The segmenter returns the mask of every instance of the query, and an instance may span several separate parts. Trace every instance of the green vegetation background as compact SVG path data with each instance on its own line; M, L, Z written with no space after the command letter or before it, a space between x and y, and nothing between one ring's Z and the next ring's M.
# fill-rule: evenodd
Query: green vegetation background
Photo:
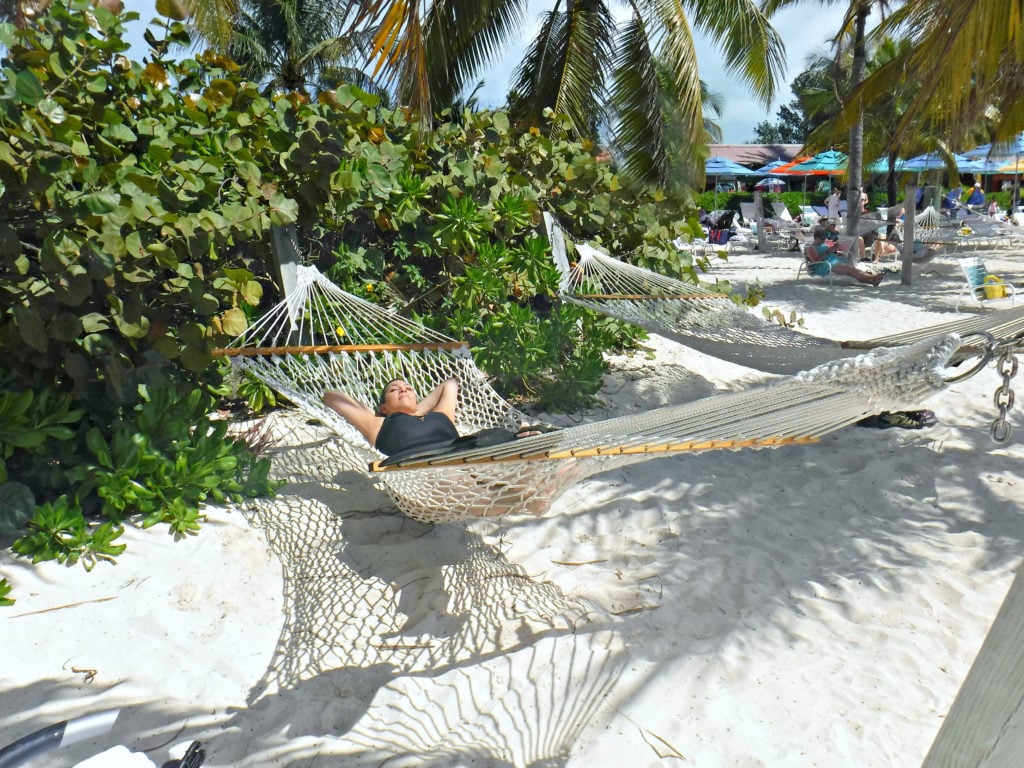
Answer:
M211 53L173 61L166 50L189 41L180 20L168 19L161 37L150 33L153 57L144 64L127 59L121 19L79 0L58 4L30 30L0 27L5 53L0 81L0 351L6 362L0 381L0 532L17 532L14 550L35 559L91 563L121 554L117 539L124 523L165 524L178 536L197 531L203 504L273 493L268 464L208 417L231 390L229 370L210 353L244 331L250 320L279 299L269 235L272 226L295 226L305 256L342 287L473 343L479 364L505 396L528 399L546 408L576 408L599 389L606 351L636 342L641 332L556 300L557 278L541 226L541 210L551 210L570 232L665 272L695 280L700 266L667 244L677 235L697 232L692 201L668 199L658 188L626 187L592 145L573 138L565 121L552 116L545 125L513 126L504 112L447 115L425 132L410 115L352 87L322 93L313 104L301 94L268 94L238 76L232 61Z

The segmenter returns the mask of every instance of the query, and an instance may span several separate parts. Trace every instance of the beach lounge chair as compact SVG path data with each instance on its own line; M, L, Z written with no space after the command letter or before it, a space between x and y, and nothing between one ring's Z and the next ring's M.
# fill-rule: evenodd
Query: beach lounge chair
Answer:
M809 205L800 205L800 223L804 226L812 226L817 223L820 217L813 207Z
M801 251L804 253L798 268L797 277L798 281L803 273L811 277L828 278L830 285L833 285L836 275L832 270L832 265L828 262L814 262L807 258L805 251Z
M965 295L971 299L979 306L984 306L991 302L1009 299L1011 307L1015 306L1015 286L988 272L983 259L979 256L971 256L958 259L965 279L965 283L960 289L955 308L958 312L960 304Z
M789 211L785 203L778 201L772 201L771 205L775 213L777 218L784 222L796 223Z

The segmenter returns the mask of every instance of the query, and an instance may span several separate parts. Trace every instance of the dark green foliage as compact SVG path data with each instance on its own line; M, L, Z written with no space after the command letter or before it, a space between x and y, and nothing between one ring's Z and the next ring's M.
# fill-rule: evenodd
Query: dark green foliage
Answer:
M15 541L13 551L30 556L36 561L55 559L62 563L84 560L87 565L119 555L124 547L113 543L122 533L121 524L128 519L138 519L144 527L165 523L176 536L198 532L202 503L240 502L244 498L273 494L276 484L268 479L269 460L256 458L242 440L227 436L227 421L212 421L205 415L212 410L213 398L196 390L181 398L169 390L161 390L134 408L129 421L113 430L108 439L97 427L90 428L84 437L88 456L68 472L73 490L39 506L28 523L28 533Z
M206 417L224 386L224 369L212 355L279 296L273 282L270 227L295 224L304 253L343 287L475 344L481 365L506 395L532 398L545 407L576 408L600 388L604 351L631 344L642 332L560 302L540 213L551 209L571 233L646 266L695 279L700 265L682 259L668 243L687 229L692 207L653 188L625 188L609 163L598 162L596 147L572 137L567 119L550 116L548 124L514 132L505 113L464 114L423 134L416 119L351 86L321 93L314 104L302 92L267 98L227 59L210 53L178 61L161 58L169 43L188 42L182 23L168 19L163 41L148 33L155 57L143 64L125 59L122 20L83 0L56 1L30 30L0 26L0 43L5 51L0 78L0 350L10 375L0 383L0 484L0 492L17 503L1 524L29 527L17 550L32 557L91 562L116 555L121 522L166 523L177 535L196 531L201 504L272 492L265 466ZM242 382L245 395L272 404L272 394ZM27 522L26 489L37 506Z

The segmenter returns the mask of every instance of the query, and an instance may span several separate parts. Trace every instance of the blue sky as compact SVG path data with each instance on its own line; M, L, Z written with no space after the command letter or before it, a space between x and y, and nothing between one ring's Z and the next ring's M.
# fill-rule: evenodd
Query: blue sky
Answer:
M722 68L720 54L705 40L698 37L698 64L702 78L712 90L721 94L724 101L724 112L719 122L723 129L725 143L745 143L753 140L753 126L764 120L775 121L778 107L793 100L789 85L804 67L808 54L826 49L829 37L840 24L846 5L824 5L810 1L778 13L773 23L785 42L788 67L785 76L779 82L776 101L768 108L755 102L735 78ZM497 106L503 103L511 75L525 46L537 29L538 13L551 7L551 0L531 0L522 38L509 46L507 55L499 58L482 78L485 82L478 99L486 106ZM138 11L140 20L129 25L129 40L136 44L131 53L140 60L149 51L142 38L145 27L155 15L153 0L125 0L126 10Z

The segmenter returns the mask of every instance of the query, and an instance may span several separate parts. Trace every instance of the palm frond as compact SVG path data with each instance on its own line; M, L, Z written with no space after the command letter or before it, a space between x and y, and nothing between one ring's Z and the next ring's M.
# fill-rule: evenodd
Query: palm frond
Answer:
M665 119L662 112L661 85L656 71L654 54L650 46L650 36L642 18L635 13L621 30L618 40L618 50L614 61L611 92L611 104L616 115L615 139L623 155L622 169L625 175L639 179L663 181L667 178L669 165L668 151L665 133Z
M756 2L752 0L686 0L685 6L682 0L647 0L663 22L670 41L674 31L687 20L687 8L694 28L704 31L720 48L726 68L735 73L743 83L750 87L752 94L767 106L773 102L778 81L786 72L785 50L782 40Z
M998 116L994 124L999 137L1008 137L1024 128L1024 109L1019 105L1024 96L1024 84L1019 76L1024 60L1024 10L1018 0L978 0L968 3L950 3L943 0L917 0L898 9L880 25L880 31L889 34L907 33L914 46L884 71L874 73L862 84L862 95L867 101L885 90L885 77L901 77L900 68L917 84L918 91L904 115L900 130L903 143L909 142L912 125L924 120L952 135L963 133L976 118L979 104L987 104Z
M605 78L612 65L615 24L606 4L600 0L576 0L566 12L552 11L545 17L541 31L516 74L514 89L523 97L527 112L538 115L547 107L568 116L576 131L583 135L593 135L601 112L605 91Z
M430 70L431 99L436 105L451 106L459 94L504 47L524 22L527 0L438 0L433 3L426 22L426 47Z

